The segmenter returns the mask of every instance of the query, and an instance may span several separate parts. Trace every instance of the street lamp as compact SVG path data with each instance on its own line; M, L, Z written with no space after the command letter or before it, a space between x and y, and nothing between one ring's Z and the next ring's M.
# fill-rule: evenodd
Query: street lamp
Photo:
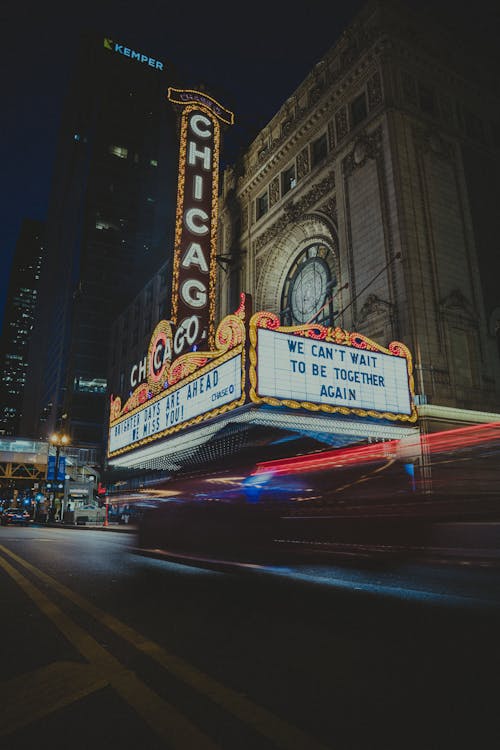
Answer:
M53 519L55 515L55 504L57 492L57 488L59 464L59 460L61 448L69 443L69 435L55 433L50 436L50 443L56 447L56 451L54 473L54 489L52 497L51 510L51 515ZM62 499L61 504L60 520L62 521L63 517L63 501Z

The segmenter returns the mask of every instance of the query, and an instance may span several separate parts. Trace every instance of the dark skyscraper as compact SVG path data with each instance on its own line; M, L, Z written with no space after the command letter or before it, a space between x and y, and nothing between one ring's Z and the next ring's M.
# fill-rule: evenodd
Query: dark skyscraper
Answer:
M152 50L135 50L114 39L87 36L83 39L63 112L55 163L47 225L47 269L40 295L40 313L36 331L36 346L32 361L32 402L24 423L27 433L41 438L62 427L70 433L73 444L101 446L106 409L110 323L172 252L177 174L177 141L175 115L166 97L168 87L175 79L169 62L155 58Z
M28 353L34 322L39 290L41 269L44 253L44 237L45 225L41 222L25 218L22 224L13 259L5 308L1 344L0 373L1 377L0 388L0 435L19 435L19 425L22 414L22 404L28 371Z

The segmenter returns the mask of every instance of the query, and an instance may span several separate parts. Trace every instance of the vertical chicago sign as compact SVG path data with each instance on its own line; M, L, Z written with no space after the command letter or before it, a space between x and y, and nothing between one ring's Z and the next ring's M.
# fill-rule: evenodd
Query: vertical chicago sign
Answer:
M172 320L174 324L173 353L174 358L186 352L202 348L209 349L213 348L214 336L217 224L220 135L221 123L233 125L234 115L206 93L169 87L168 100L181 107L179 168L177 198L172 292Z

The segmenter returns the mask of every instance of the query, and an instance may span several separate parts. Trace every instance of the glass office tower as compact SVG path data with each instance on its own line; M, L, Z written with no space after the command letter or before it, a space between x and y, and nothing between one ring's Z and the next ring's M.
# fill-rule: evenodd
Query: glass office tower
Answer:
M22 405L29 365L29 348L35 319L40 283L40 278L45 249L44 235L45 227L43 222L26 218L22 223L13 258L4 312L2 335L0 347L0 435L20 436L19 427L22 415Z
M107 373L111 321L171 254L173 245L178 149L175 114L166 97L168 85L178 82L170 64L147 50L136 50L117 40L86 34L82 39L61 120L47 224L47 266L40 294L40 306L23 426L27 434L44 438L57 428L70 433L73 445L102 446L107 394Z

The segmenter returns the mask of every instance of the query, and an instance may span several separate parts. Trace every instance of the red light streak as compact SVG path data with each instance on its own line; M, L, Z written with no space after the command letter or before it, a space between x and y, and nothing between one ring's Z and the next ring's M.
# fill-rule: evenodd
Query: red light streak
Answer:
M331 450L317 454L294 457L258 463L253 475L265 473L272 473L276 475L313 471L322 471L338 467L390 460L397 457L399 439L377 443ZM474 446L500 439L500 423L490 423L462 427L458 428L420 436L412 443L403 443L404 454L408 461L419 458L423 450L428 454L437 454L443 452L448 452ZM413 456L409 457L412 447L414 451Z
M286 474L307 471L319 471L351 464L366 463L378 460L387 460L394 456L398 440L384 442L328 451L320 454L301 456L273 461L259 463L254 474L269 472L276 474Z

